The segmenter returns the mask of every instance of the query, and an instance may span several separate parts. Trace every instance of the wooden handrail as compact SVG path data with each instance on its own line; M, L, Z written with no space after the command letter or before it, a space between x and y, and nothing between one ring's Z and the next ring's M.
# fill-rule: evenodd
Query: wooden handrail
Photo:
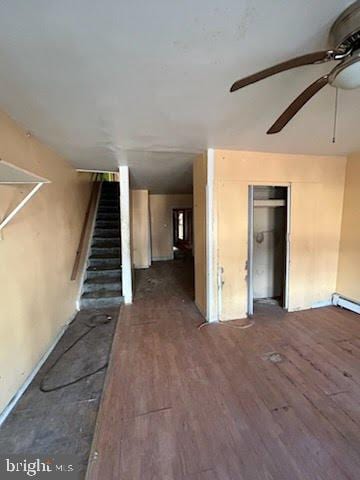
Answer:
M83 251L85 238L89 220L91 210L94 202L97 198L101 182L97 181L94 181L84 220L81 232L81 234L76 254L71 276L71 280L75 280L77 276L79 269L81 256Z

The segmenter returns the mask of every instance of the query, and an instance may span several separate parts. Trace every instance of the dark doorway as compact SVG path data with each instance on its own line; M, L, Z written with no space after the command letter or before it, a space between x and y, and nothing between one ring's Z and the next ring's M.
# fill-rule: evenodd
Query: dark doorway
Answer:
M180 258L185 256L192 255L193 229L193 217L192 208L174 208L173 211L173 242L174 258Z

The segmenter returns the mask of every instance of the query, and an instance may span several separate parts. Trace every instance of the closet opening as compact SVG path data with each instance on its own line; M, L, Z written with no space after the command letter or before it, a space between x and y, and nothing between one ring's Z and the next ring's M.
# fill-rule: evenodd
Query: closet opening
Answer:
M249 186L249 244L248 267L248 312L251 316L258 305L276 305L287 309L289 242L289 220L290 188L286 186Z

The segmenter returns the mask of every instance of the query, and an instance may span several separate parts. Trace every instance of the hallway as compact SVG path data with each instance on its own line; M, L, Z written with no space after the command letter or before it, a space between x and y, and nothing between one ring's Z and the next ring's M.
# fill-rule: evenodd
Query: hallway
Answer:
M203 321L192 300L192 264L180 261L156 262L150 269L137 271L137 285L134 305L122 307L116 331L87 474L88 480L112 479L119 480L327 480L357 479L360 470L359 445L360 413L358 403L360 388L360 330L358 318L355 314L333 307L272 315L264 309L256 315L253 328L241 329L238 321L197 328Z

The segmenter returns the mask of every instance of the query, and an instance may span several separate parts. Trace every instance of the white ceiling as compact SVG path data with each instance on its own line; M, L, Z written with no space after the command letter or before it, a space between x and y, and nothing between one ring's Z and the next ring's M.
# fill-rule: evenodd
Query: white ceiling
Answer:
M266 130L295 96L311 82L332 68L330 64L305 67L279 75L232 94L227 91L234 80L275 63L303 53L326 47L328 31L333 21L352 1L344 0L184 0L179 1L159 0L146 1L136 0L13 0L0 2L0 104L12 117L79 167L112 169L120 162L123 149L151 151L170 151L174 169L176 164L175 152L195 152L212 147L281 152L327 154L342 154L360 149L359 121L360 91L340 91L337 144L331 144L334 97L335 90L328 86L278 135L266 136ZM160 155L159 162L166 163L166 156ZM179 161L179 175L184 158L184 154ZM153 153L151 159L157 161Z
M119 156L119 162L122 165L129 165L131 187L135 189L149 189L151 194L173 194L192 193L192 181L193 177L192 166L196 154L177 152L156 152L134 151L122 151Z

